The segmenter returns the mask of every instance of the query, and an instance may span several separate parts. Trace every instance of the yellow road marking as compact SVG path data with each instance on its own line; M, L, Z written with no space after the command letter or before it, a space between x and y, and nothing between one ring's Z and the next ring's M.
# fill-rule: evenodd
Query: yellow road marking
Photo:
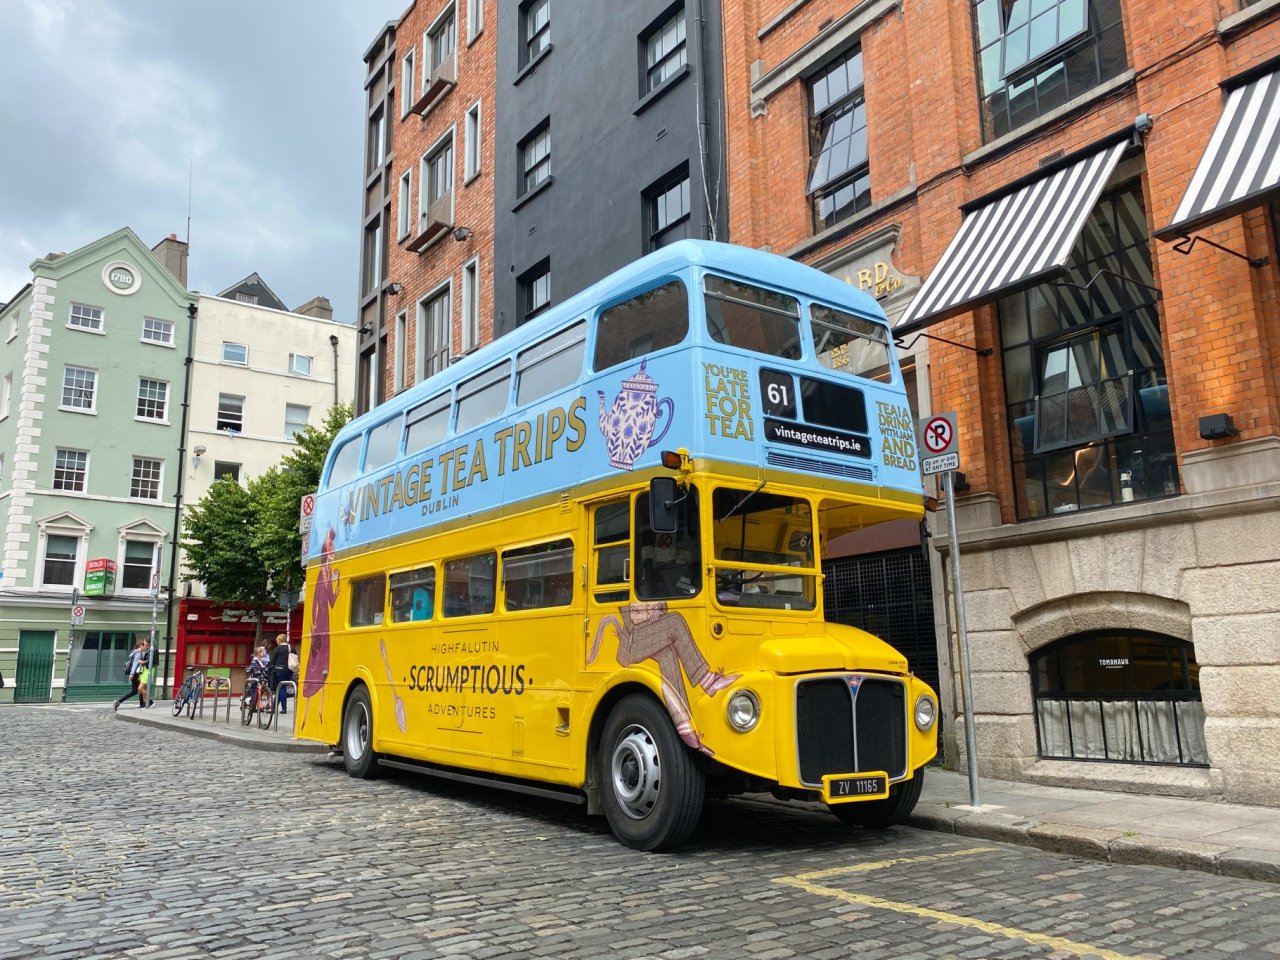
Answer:
M773 879L774 883L790 886L818 896L831 897L853 905L874 908L962 926L995 936L1000 936L1083 956L1095 956L1105 960L1137 960L1132 956L1054 936L1019 929L975 918L825 886L812 882L816 879L871 871L901 865L931 862L950 857L966 856L989 851L996 848L978 847L910 858L898 858L829 869Z

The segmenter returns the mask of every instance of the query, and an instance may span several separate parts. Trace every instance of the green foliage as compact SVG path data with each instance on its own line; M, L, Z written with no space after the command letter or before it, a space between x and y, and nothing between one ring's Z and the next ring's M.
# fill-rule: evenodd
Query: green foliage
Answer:
M276 601L281 590L299 591L304 579L300 558L301 543L298 528L299 502L303 496L316 491L327 453L335 435L353 416L351 403L331 407L321 428L308 426L296 436L296 446L279 464L243 486L227 477L218 480L198 503L184 510L184 546L188 552L184 576L201 581L210 597L216 601L250 603L258 607Z

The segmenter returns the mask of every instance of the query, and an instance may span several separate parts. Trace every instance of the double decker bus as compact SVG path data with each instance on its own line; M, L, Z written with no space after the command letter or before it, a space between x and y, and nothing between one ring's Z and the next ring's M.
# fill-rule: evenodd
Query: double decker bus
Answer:
M676 846L694 831L706 796L758 792L825 802L840 821L868 827L901 823L919 799L924 766L936 753L937 697L893 648L864 631L823 621L821 548L830 538L889 520L924 515L911 417L885 317L871 297L816 270L773 254L712 242L682 241L648 255L348 424L332 443L315 503L308 558L298 735L338 746L349 774L367 779L385 765L584 803L627 845L648 851Z

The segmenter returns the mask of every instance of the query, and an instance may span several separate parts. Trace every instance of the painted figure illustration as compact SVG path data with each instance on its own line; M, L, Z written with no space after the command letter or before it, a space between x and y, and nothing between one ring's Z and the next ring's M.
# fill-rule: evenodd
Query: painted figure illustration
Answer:
M620 390L609 408L603 391L597 391L599 402L599 428L605 440L611 467L632 470L637 459L650 447L662 441L674 418L674 401L669 397L657 397L659 386L645 371L647 359L642 361L637 373L623 381ZM654 430L662 417L666 416L656 436Z
M734 682L741 674L725 674L712 670L698 647L681 613L669 611L665 601L637 601L619 607L619 615L602 617L586 659L588 666L596 659L606 627L612 625L619 638L617 661L624 666L634 666L646 660L655 660L659 669L663 700L681 738L688 746L710 756L714 752L703 743L693 727L691 709L681 670L691 684L702 687L708 696L714 696Z
M319 693L318 720L323 721L324 692L330 657L330 610L338 597L340 573L332 564L335 546L335 529L329 528L322 547L320 568L313 593L311 617L312 630L301 697L303 703L302 726L305 727L312 697Z

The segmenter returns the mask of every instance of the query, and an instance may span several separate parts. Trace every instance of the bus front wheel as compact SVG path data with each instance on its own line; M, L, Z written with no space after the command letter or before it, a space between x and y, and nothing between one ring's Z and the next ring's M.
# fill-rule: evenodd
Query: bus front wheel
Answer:
M640 694L627 695L614 706L605 723L596 760L596 775L601 788L602 805L612 832L625 845L639 850L654 851L673 848L688 838L700 820L705 796L705 777L687 749L682 744L666 711L653 698Z
M371 704L367 689L361 685L355 689L349 698L343 716L342 737L343 766L351 776L361 779L373 779L379 771L372 745L372 734L373 726Z
M920 797L923 785L925 771L923 766L916 770L911 780L898 783L891 787L889 796L881 800L828 805L831 812L845 825L876 829L883 829L904 823L913 811Z

